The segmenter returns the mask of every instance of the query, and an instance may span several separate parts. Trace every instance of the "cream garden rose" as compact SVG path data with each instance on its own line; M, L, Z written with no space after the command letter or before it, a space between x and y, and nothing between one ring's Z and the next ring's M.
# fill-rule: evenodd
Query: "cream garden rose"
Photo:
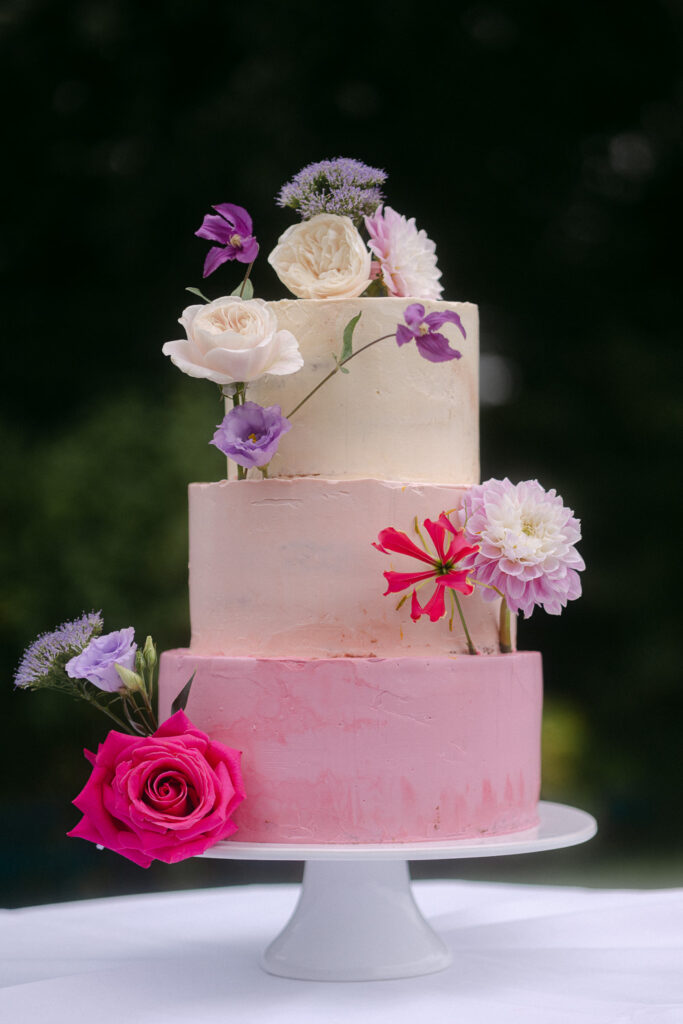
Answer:
M179 320L186 332L187 339L167 342L161 349L178 368L189 376L211 380L222 386L238 382L252 382L265 374L284 375L296 372L304 365L296 338L288 330L278 330L277 320L265 301L260 299L245 300L234 295L217 299L205 305L194 305L186 308Z
M332 214L320 214L289 228L283 235L267 259L285 286L298 298L353 298L359 296L370 283L371 257L369 250L349 217Z

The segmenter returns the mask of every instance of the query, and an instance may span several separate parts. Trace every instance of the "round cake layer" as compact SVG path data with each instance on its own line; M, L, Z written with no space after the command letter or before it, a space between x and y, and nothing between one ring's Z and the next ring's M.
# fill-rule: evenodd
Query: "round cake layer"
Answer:
M412 525L461 505L464 487L368 480L337 481L314 478L230 481L189 485L191 647L196 653L278 657L445 655L467 652L465 636L457 613L449 630L449 615L436 623L411 620L409 599L397 612L398 595L383 596L386 586L383 572L390 569L413 572L430 568L412 557L383 555L371 546L381 530L392 525L419 542ZM484 602L480 588L470 596L460 598L470 635L480 653L497 653L499 602ZM434 589L431 580L418 592L423 604Z
M187 650L162 654L159 688L159 713L162 720L170 715L172 701L195 672L186 712L193 722L216 740L243 751L242 765L247 797L235 814L236 842L305 843L358 843L409 842L503 834L534 826L540 786L540 745L542 678L540 654L528 652L482 657L294 660L204 657Z
M427 313L448 310L459 313L467 338L450 322L438 329L463 356L443 363L431 363L420 355L414 341L400 348L392 336L354 357L344 373L339 372L292 416L292 430L283 436L268 473L272 476L320 475L333 478L362 477L472 484L479 480L478 393L478 313L476 305L456 302L423 301ZM284 300L268 304L277 317L279 328L289 330L298 340L305 366L297 372L286 376L268 375L249 385L247 398L263 406L279 405L286 416L335 366L335 358L341 356L344 327L361 312L353 337L354 352L380 336L394 334L406 308L416 300L397 298L359 298L355 299ZM251 477L260 477L258 470L251 470ZM233 464L229 476L237 475Z

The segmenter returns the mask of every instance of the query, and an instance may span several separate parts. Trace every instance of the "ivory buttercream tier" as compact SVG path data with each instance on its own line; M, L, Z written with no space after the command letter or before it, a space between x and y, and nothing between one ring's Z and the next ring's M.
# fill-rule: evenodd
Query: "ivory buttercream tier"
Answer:
M400 348L391 337L353 358L346 373L338 373L292 417L292 429L283 439L268 471L271 476L319 475L330 478L374 477L387 480L426 481L464 485L479 482L478 397L478 309L471 303L421 300L427 312L450 310L460 314L467 338L449 323L440 328L463 358L434 364L421 356L413 342ZM413 298L307 299L283 300L267 304L276 313L279 329L290 331L297 338L304 361L302 370L287 376L267 375L249 385L249 399L263 406L280 405L285 416L335 367L335 357L340 356L344 327L360 312L353 339L354 351L376 338L395 332ZM250 470L250 476L259 477L258 470ZM232 463L230 476L237 475Z
M461 504L465 487L365 479L340 481L308 477L292 480L225 481L190 485L190 611L192 631L191 649L201 655L292 657L446 655L467 652L466 639L457 614L450 631L448 617L434 624L425 616L418 622L411 621L409 600L397 611L398 595L382 596L387 586L382 573L390 568L413 571L424 566L411 559L381 554L371 546L382 529L391 525L412 535L414 519L435 518ZM467 626L480 653L498 653L499 601L485 602L479 588L470 596L461 598Z
M192 674L196 672L186 711L194 723L217 740L241 749L247 798L235 813L235 842L310 843L367 843L454 839L503 834L534 826L540 785L540 737L542 678L540 654L532 652L477 657L435 658L266 659L203 656L185 649L162 654L160 678L160 717L169 717L172 702Z

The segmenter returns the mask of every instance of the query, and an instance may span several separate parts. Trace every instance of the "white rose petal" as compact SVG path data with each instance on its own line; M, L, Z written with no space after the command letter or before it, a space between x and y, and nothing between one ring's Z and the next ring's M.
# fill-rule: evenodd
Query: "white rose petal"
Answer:
M331 214L320 214L289 228L283 235L267 259L285 286L298 298L353 298L359 296L370 283L371 255L350 218Z
M280 375L296 372L303 364L297 340L291 332L278 330L276 318L263 299L244 300L234 295L218 299L205 305L194 305L186 308L179 320L187 333L187 340L169 341L161 349L177 367L190 376L207 379L223 386L237 382L251 382L268 373Z

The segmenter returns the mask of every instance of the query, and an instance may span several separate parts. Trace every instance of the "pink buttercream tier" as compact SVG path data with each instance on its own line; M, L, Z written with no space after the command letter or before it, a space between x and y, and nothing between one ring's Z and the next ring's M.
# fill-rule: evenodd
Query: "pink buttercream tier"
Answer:
M345 658L310 660L204 656L180 649L162 655L159 689L160 720L170 716L172 702L192 674L196 673L187 708L188 717L214 739L243 750L242 764L247 798L234 814L238 830L233 841L273 843L369 843L426 841L497 835L529 828L536 823L540 781L540 736L542 701L541 657L536 653L446 658Z
M450 630L448 616L437 623L411 621L409 599L397 612L398 595L383 596L386 586L384 570L423 571L426 565L406 556L381 554L371 546L382 529L392 526L418 540L413 530L414 520L437 519L440 513L460 506L467 488L447 485L405 483L371 479L339 480L308 478L194 483L189 486L190 554L189 582L192 650L205 655L323 658L333 656L446 656L467 652L466 639L457 614ZM499 601L484 602L480 587L472 595L461 599L467 625L477 649L486 655L498 652ZM419 593L424 603L434 588L430 582Z

